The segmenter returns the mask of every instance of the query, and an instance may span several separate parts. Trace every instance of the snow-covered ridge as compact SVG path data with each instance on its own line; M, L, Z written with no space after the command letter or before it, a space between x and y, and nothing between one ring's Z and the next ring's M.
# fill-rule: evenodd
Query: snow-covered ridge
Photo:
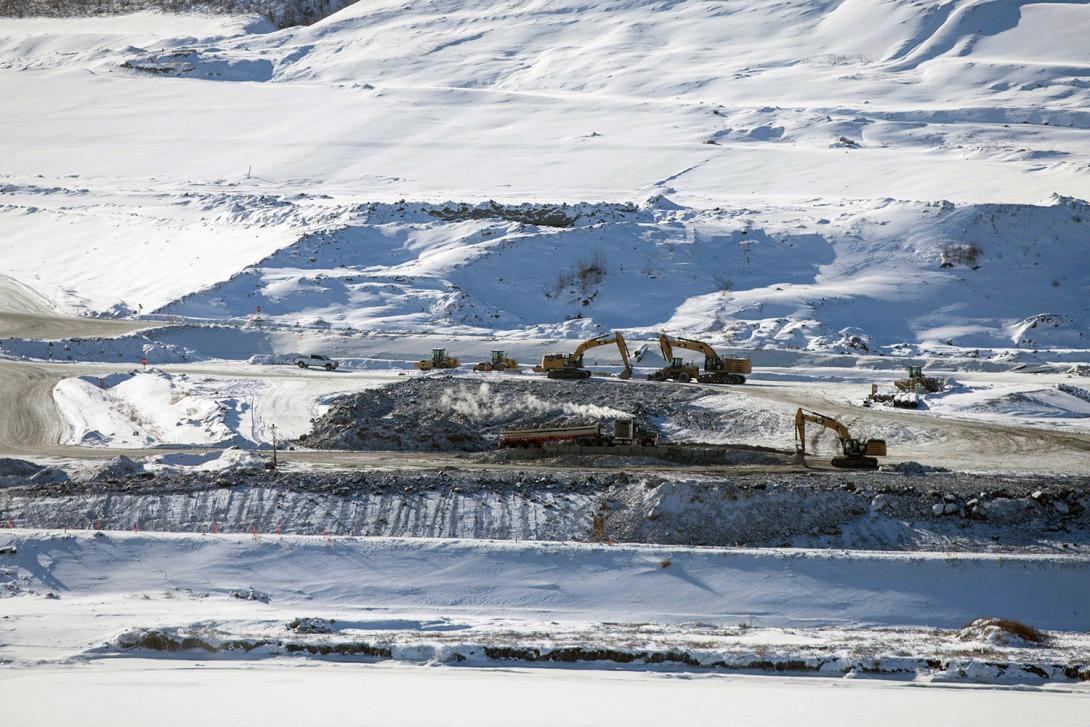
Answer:
M648 334L660 329L708 337L727 345L755 348L770 346L848 353L878 351L901 344L1034 349L1090 347L1085 321L1090 320L1090 299L1082 268L1090 226L1090 205L1059 197L1048 206L923 204L888 200L873 204L823 204L808 208L697 210L654 198L641 207L595 206L557 207L558 222L550 226L520 221L517 212L538 209L484 205L372 204L357 222L308 235L223 282L163 307L160 313L200 318L242 318L257 311L274 321L304 320L360 330L433 331L577 336L615 329Z
M278 323L370 331L577 338L615 327L642 334L662 327L729 345L850 353L954 346L983 353L1085 350L1088 319L1085 267L1090 173L1086 38L1090 11L1084 3L809 1L785 3L511 2L376 2L357 3L312 26L264 33L237 17L139 15L87 20L9 20L0 25L0 81L17 103L1 107L0 253L7 274L69 312L244 319L258 313ZM547 216L564 204L592 212L576 221Z

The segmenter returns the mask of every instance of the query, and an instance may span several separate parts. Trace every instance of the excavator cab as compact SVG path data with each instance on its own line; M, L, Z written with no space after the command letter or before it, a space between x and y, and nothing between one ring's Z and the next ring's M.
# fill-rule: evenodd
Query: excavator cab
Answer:
M439 367L446 355L446 350L442 348L433 348L432 351L432 361L434 366Z
M908 366L908 379L918 379L923 377L923 366Z
M684 365L683 358L674 356L671 362L671 367L676 368L680 368Z
M501 350L492 350L490 353L490 360L493 365L502 364L505 357L505 351Z
M849 457L855 457L864 456L865 452L865 447L861 441L855 438L848 438L841 441L844 456Z

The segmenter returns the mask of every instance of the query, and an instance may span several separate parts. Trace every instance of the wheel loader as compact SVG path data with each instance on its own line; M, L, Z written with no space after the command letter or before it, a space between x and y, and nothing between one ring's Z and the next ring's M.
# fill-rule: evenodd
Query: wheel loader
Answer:
M795 415L795 430L796 462L806 465L805 456L806 437L805 426L807 421L815 423L832 430L837 434L842 454L832 459L831 463L833 467L852 469L877 469L878 463L877 456L886 456L887 451L885 439L874 439L860 440L852 437L846 426L831 417L799 408Z
M512 370L519 370L520 367L517 361L506 356L506 352L502 350L494 350L490 352L490 360L475 364L473 370L480 372L486 372Z
M447 355L446 349L440 348L432 349L432 357L428 359L417 361L415 365L417 369L424 371L428 371L436 369L450 369L457 368L460 364L457 358Z
M534 371L543 372L551 379L590 379L591 373L588 369L584 368L583 359L585 352L597 347L609 345L616 345L621 356L624 368L617 378L628 379L632 376L632 366L625 340L618 331L581 342L572 354L548 354L544 355L539 365L534 367Z
M648 379L654 381L673 380L684 383L695 380L701 383L732 384L744 384L746 380L744 374L751 373L751 360L747 358L723 358L709 345L701 341L681 338L672 338L662 334L658 338L661 353L668 365L648 375ZM674 347L682 349L696 351L704 354L705 358L702 372L696 365L685 363L682 358L674 355Z
M923 375L923 366L909 366L907 371L908 375L906 379L897 380L893 383L899 391L917 393L933 393L941 391L944 387L943 380Z

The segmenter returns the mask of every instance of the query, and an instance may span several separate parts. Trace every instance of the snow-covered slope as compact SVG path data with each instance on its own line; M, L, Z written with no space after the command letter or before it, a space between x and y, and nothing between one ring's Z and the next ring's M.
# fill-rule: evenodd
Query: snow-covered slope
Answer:
M744 347L786 346L860 353L901 343L1001 348L1090 348L1090 304L1084 262L1089 255L1090 205L1059 198L1050 206L929 204L885 201L871 205L778 208L775 212L686 209L659 198L640 208L565 207L572 226L552 227L502 219L491 207L474 208L492 216L474 220L463 211L456 222L436 219L451 205L374 206L356 222L339 229L307 236L227 281L165 307L163 313L197 317L244 317L259 309L272 319L318 321L356 329L401 331L528 332L537 335L583 335L616 328L647 334L662 327Z
M354 5L312 26L273 32L238 19L138 15L111 20L0 20L0 86L19 103L0 106L0 252L7 274L64 308L224 318L263 312L283 322L324 320L359 329L578 336L605 328L671 328L728 343L852 351L898 344L1087 349L1089 211L1078 199L1090 199L1089 8L1086 3L1039 3L1008 0L640 2L399 2L379 0ZM561 228L505 214L435 215L440 210L490 199L548 206L573 201L574 222Z

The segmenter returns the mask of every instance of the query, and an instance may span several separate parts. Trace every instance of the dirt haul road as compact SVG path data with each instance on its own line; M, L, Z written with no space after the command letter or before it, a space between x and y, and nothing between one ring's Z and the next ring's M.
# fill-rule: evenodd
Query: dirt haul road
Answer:
M958 470L1022 473L1090 474L1090 438L1041 428L1017 427L921 415L917 412L869 410L834 402L802 386L788 387L770 382L754 382L742 388L701 386L712 393L741 393L784 413L799 405L841 418L860 436L892 430L911 430L915 438L891 448L890 462L912 460ZM182 450L167 448L113 449L59 445L65 425L54 404L51 390L63 378L82 375L103 375L132 368L117 365L0 361L0 455L81 459L107 459L123 454L131 457L156 455ZM285 461L337 467L378 467L418 469L452 467L467 469L554 469L548 461L479 462L458 453L319 451L291 451L281 454ZM329 387L325 377L336 376L346 390L374 386L373 374L300 372L288 367L270 367L265 371L253 371L254 367L241 364L237 367L163 366L166 371L246 379L267 378L314 382L315 386ZM634 381L615 384L621 386L665 386L669 384ZM789 449L792 441L777 441L764 444ZM811 465L822 465L828 457L811 457ZM626 469L666 469L658 467L624 465ZM782 466L765 466L766 471L784 471ZM702 467L702 471L720 471L724 467ZM589 465L569 465L573 469L590 469ZM542 386L556 385L543 380ZM617 465L601 465L614 470Z
M48 340L75 337L94 337L117 336L152 327L158 324L140 321L99 319L65 316L57 313L47 301L34 291L10 278L0 275L0 338L19 338Z

